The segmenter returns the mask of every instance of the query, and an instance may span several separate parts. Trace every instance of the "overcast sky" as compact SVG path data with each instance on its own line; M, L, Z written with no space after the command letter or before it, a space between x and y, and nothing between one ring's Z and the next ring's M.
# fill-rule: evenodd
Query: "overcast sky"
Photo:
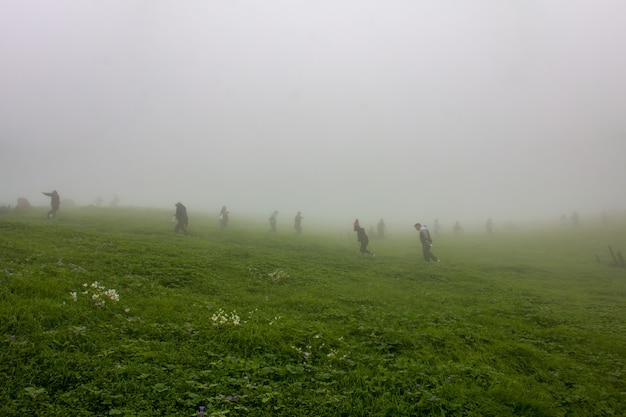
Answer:
M27 197L34 206L50 204L41 192L55 190L85 206L101 195L107 204L116 193L122 204L173 208L179 200L191 211L229 207L233 221L239 213L257 213L265 220L275 208L290 221L299 209L309 220L330 218L372 224L382 217L388 224L464 220L550 218L577 211L590 214L626 208L626 3L622 0L449 1L283 0L247 1L1 0L0 11L0 204L14 204L18 196Z

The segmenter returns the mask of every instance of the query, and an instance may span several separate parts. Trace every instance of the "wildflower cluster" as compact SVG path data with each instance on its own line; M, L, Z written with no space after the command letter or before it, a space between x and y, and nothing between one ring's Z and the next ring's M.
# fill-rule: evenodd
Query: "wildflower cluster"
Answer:
M272 282L277 283L286 279L290 278L288 274L282 270L276 269L276 270L272 272L267 274L268 279Z
M305 361L310 357L311 353L310 351L312 347L311 345L307 345L304 349L296 346L295 345L291 345L291 348L294 350L305 359Z
M321 359L325 356L328 360L339 360L341 361L349 359L347 354L339 356L338 348L329 347L322 339L322 335L317 334L312 338L314 339L312 343L302 347L291 345L291 348L300 355L301 355L305 362L312 360L316 355L318 359ZM343 341L343 337L339 337L338 342Z
M71 263L66 264L74 271L81 272L86 272L86 269L78 265ZM60 266L64 265L63 259L61 258L59 258L57 262L57 265Z
M278 269L268 273L264 273L255 268L250 267L249 270L252 275L256 278L265 279L273 283L277 283L285 280L286 279L290 278L289 274L282 270Z
M107 289L97 281L96 281L91 284L84 283L82 286L83 290L80 294L92 300L95 306L99 308L101 307L105 307L107 300L115 302L119 302L119 295L115 289ZM78 299L79 293L75 291L69 293L72 300L76 302Z
M221 308L211 316L211 320L214 326L220 326L229 325L237 326L241 324L241 320L239 316L234 310L230 313L226 312Z

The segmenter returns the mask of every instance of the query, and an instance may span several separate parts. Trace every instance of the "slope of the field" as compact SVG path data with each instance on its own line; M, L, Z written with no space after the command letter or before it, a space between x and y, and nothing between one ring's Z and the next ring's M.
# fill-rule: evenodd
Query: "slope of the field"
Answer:
M278 233L268 235L265 223L232 221L228 228L219 228L216 218L197 214L190 222L191 237L173 233L170 211L139 209L78 208L62 211L57 219L46 220L44 208L0 217L0 415L7 416L184 416L211 415L284 416L396 416L400 415L475 416L577 416L626 415L626 269L614 265L607 246L626 251L626 230L623 225L562 230L497 230L493 236L474 234L437 236L433 250L443 261L438 265L423 262L416 232L408 226L407 233L369 242L375 258L360 255L352 228L306 230L296 236L290 224L279 224Z

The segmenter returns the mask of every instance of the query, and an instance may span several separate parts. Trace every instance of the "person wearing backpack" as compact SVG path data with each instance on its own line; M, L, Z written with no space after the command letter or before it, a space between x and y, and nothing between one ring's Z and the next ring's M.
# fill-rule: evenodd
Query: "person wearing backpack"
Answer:
M420 223L416 223L414 226L419 233L421 244L422 242L423 256L425 261L428 262L431 260L438 263L440 262L440 259L434 255L431 251L432 244L432 240L428 229L426 225L421 225Z
M363 254L368 254L375 258L375 254L369 251L367 247L369 243L369 239L363 227L361 227L358 219L356 219L353 225L354 227L354 231L357 232L357 242L360 243L360 252Z
M188 235L189 233L187 229L188 227L188 218L186 206L179 202L175 204L176 210L174 217L177 221L174 231L177 233L182 230L185 235Z

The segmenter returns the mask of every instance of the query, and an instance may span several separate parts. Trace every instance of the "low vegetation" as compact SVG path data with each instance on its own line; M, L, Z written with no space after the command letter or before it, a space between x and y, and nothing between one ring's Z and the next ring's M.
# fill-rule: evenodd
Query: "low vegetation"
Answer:
M626 269L614 265L606 246L626 250L626 227L588 227L578 230L498 230L492 237L480 234L436 237L434 251L443 263L426 265L421 258L417 235L409 224L407 234L370 242L375 258L361 256L349 223L344 230L307 230L298 236L289 225L280 225L276 234L266 234L266 224L238 224L234 218L227 229L219 228L216 218L191 214L190 236L174 235L170 211L129 209L79 208L61 211L57 219L45 220L45 208L0 217L0 415L7 416L429 416L626 416Z

